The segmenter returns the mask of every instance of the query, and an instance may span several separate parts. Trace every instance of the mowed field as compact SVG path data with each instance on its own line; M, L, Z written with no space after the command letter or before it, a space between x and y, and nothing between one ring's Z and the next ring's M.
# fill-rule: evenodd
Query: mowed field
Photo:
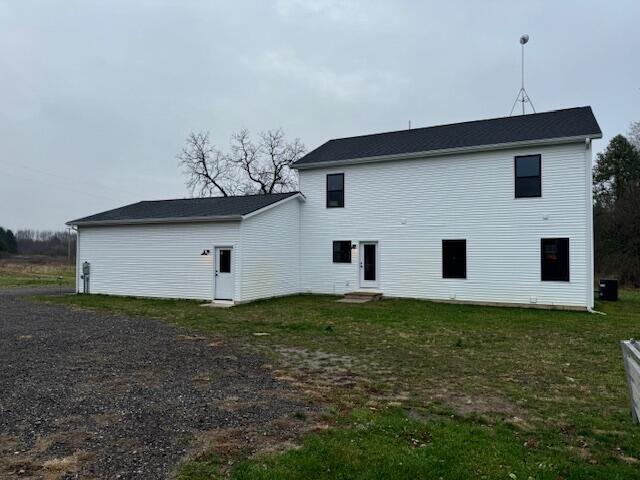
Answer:
M56 285L70 286L74 284L75 265L70 265L67 257L27 256L16 255L8 257L0 257L0 288L11 287L49 286Z
M176 324L218 342L235 341L263 358L277 378L291 383L319 406L322 413L297 418L309 433L277 447L256 451L243 440L242 432L225 432L178 468L177 477L183 480L219 478L254 479L417 479L627 479L640 478L640 427L632 424L619 340L640 336L640 292L623 291L619 302L598 303L596 308L607 315L560 311L453 305L395 298L361 305L335 303L336 297L305 295L256 302L227 309L204 308L194 301L141 299L92 295L42 298L48 302L129 315L140 315Z

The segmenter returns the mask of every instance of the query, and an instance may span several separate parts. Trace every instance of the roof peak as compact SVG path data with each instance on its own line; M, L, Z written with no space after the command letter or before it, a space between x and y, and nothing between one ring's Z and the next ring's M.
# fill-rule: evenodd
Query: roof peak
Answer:
M448 127L456 125L462 125L506 119L513 119L544 115L575 110L587 109L592 110L590 105L586 105L584 106L572 107L545 111L521 115L510 115L457 122L453 122L406 129L392 130L374 133L332 138L325 143L347 139L377 136L407 132L414 132L429 129L443 127Z
M201 197L170 198L168 199L142 200L135 203L141 203L166 202L193 200L193 201L200 200L226 199L230 199L250 197L260 197L292 195L297 194L302 192L296 190L296 191L287 192L267 193L248 194L240 195L215 196Z
M408 155L428 154L432 156L439 153L448 152L479 150L490 148L504 148L509 145L520 146L555 141L565 142L585 138L600 138L602 133L590 106L582 106L523 115L499 117L416 128L332 139L308 153L294 164L294 168L302 168L333 164L337 162L361 160L376 161L404 158Z

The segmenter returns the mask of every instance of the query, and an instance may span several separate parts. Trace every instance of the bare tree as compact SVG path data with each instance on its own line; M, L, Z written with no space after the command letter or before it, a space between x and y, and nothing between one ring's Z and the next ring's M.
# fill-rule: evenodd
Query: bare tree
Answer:
M215 148L210 142L208 133L191 133L187 139L186 145L178 156L186 178L186 184L192 195L199 196L246 194L258 193L263 194L292 191L297 188L297 176L290 166L304 154L305 148L298 138L287 143L283 130L279 129L260 133L257 143L253 141L247 129L243 129L231 136L230 153L226 154Z
M208 132L192 133L187 137L185 146L177 157L186 177L186 185L192 195L197 196L228 196L236 192L235 183L234 166L226 155L211 145Z
M230 159L244 174L248 180L244 187L245 192L260 193L264 194L290 191L297 189L297 178L290 166L304 154L305 148L298 138L290 143L286 142L284 132L280 129L267 131L260 133L258 143L254 144L247 129L243 129L232 136L231 151Z
M69 256L74 259L75 251L76 233L70 230L58 231L24 229L26 230L18 230L15 235L18 253L26 255Z

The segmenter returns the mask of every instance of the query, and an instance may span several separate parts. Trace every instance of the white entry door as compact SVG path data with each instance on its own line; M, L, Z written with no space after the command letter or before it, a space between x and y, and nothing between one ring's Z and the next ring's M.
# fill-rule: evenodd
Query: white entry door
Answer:
M377 242L360 242L359 246L360 288L377 288L379 284L378 279L379 275L378 270L378 246Z
M230 247L215 247L215 292L214 299L223 300L233 300L234 294L234 272L233 249Z

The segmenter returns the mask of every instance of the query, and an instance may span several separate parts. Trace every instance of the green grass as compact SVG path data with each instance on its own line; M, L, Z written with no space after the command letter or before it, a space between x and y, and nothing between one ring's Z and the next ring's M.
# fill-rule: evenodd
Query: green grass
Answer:
M640 336L640 292L622 292L620 302L597 305L607 316L573 312L452 305L410 300L387 300L361 305L337 304L334 297L304 295L258 302L229 309L202 308L197 302L96 296L72 296L52 298L47 301L156 318L216 337L234 337L271 359L275 367L305 385L315 398L331 406L333 429L305 437L301 449L243 460L226 473L235 478L452 478L551 478L640 478L640 428L631 424L624 372L619 346L620 339ZM184 466L182 479L215 478L216 464L209 458ZM413 437L426 445L416 447Z
M13 287L29 287L58 285L67 286L73 286L75 279L75 266L66 264L66 259L51 258L45 257L9 257L0 259L0 288Z
M276 456L265 456L241 463L233 472L234 478L242 480L258 480L314 478L323 479L430 479L503 478L530 479L587 478L592 475L601 478L631 478L635 473L635 468L602 465L588 466L575 455L566 456L563 452L544 446L528 446L526 437L503 425L492 426L467 420L442 419L426 422L409 419L403 412L395 411L379 414L357 411L343 421L341 427L307 439L302 448Z

